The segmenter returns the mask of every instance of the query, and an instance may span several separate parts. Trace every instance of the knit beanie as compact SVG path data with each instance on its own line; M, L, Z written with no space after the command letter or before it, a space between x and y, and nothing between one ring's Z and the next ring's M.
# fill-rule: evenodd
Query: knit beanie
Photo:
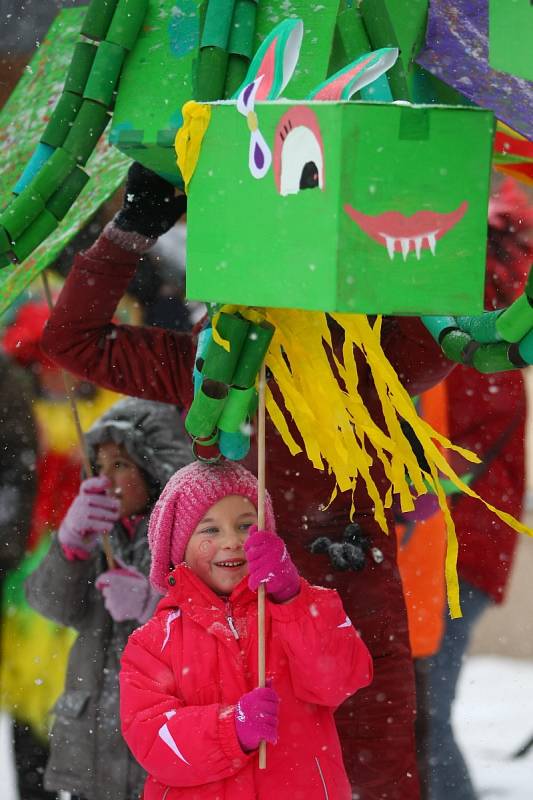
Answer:
M153 587L163 594L167 591L167 576L172 567L182 563L188 542L193 532L208 510L217 502L230 495L242 496L250 500L256 509L258 504L258 484L255 476L238 463L229 461L207 463L198 461L190 464L177 471L170 479L154 507L149 521L148 540L152 559L150 577ZM275 520L270 496L266 492L265 501L265 527L275 532Z

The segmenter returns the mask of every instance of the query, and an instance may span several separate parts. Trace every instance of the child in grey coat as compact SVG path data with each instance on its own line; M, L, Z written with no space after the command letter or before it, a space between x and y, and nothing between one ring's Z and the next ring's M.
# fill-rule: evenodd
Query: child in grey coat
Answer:
M45 788L67 791L87 800L135 800L141 795L145 774L130 754L120 734L118 674L121 655L130 633L152 615L159 598L149 584L150 557L146 535L151 509L170 476L193 458L180 416L174 407L165 404L127 398L116 404L94 424L86 436L95 476L84 480L45 559L27 581L26 590L29 604L49 619L77 630L78 636L70 654L65 690L53 710L55 719L50 739L51 753L45 775ZM109 532L116 568L108 569L101 544L102 534Z

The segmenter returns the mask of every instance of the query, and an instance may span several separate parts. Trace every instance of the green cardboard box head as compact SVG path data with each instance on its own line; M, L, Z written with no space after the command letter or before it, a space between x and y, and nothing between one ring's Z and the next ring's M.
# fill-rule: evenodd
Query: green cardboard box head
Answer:
M348 97L389 68L398 53L388 48L364 56L318 87L306 102L271 101L284 90L295 63L299 33L293 20L278 26L259 51L235 103L212 104L211 117L189 191L187 294L189 298L239 304L361 313L420 314L473 314L481 312L485 269L487 212L493 120L491 112L469 108L350 102Z

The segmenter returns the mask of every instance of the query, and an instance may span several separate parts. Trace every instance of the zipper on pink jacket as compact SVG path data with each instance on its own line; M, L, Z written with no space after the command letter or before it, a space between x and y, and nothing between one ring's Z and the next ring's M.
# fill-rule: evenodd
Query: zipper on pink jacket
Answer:
M226 616L228 624L231 631L236 640L239 640L239 635L234 623L232 615L232 608L229 599L225 601Z

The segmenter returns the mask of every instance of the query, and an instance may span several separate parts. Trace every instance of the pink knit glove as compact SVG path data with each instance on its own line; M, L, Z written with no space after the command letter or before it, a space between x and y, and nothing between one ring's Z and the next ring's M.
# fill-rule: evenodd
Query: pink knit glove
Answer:
M80 550L89 554L97 545L101 534L109 532L119 518L120 500L105 494L110 482L106 477L93 477L83 481L78 494L72 503L59 529L58 538L61 545L69 550Z
M274 689L268 688L257 688L242 696L235 709L235 721L237 736L243 751L248 752L256 749L263 739L272 744L277 743L279 698Z
M298 572L289 555L283 540L273 532L267 531L259 531L254 524L250 529L249 535L244 544L249 571L248 586L253 591L257 590L260 583L265 582L267 592L270 598L276 602L284 602L299 594L300 580Z
M97 579L95 583L96 588L102 592L105 606L112 618L117 622L134 619L143 624L152 616L160 596L151 586L148 578L134 567L128 567L119 561L120 567L102 573Z

